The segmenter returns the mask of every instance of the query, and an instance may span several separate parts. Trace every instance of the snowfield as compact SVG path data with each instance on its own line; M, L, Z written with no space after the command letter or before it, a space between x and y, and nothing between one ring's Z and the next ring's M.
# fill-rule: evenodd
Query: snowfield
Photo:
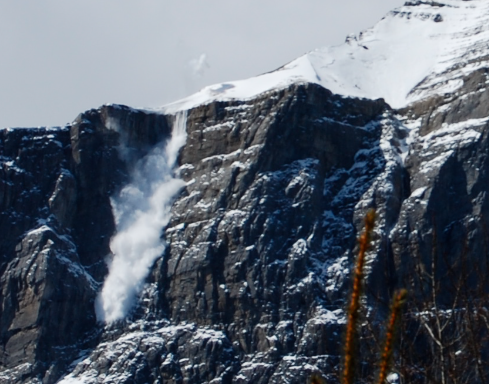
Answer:
M355 35L348 36L345 42L338 46L322 48L306 54L276 70L253 78L208 86L193 95L163 107L164 113L173 113L213 101L237 99L249 99L265 92L303 82L316 83L340 95L372 99L383 98L394 108L404 107L412 102L437 94L453 92L462 85L460 77L489 64L482 59L489 53L489 3L485 0L446 0L442 2L409 1L403 6L390 12L372 28Z

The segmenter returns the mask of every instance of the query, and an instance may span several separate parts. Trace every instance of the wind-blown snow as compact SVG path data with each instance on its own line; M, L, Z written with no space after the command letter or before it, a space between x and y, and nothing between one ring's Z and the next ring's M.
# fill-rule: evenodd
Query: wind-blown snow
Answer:
M209 86L189 97L163 107L166 112L172 113L216 100L248 99L274 89L283 88L295 83L316 83L340 95L374 99L383 98L395 109L436 93L452 92L463 84L459 77L481 67L488 67L488 62L480 59L489 54L489 2L485 0L440 0L435 2L412 1L390 13L372 28L365 31L356 36L349 36L344 44L315 50L272 72L248 79Z
M175 195L185 183L174 176L173 169L179 149L186 143L186 113L178 113L171 137L168 142L163 142L158 145L135 166L131 183L122 189L119 195L113 197L112 204L114 215L116 220L117 232L111 241L110 248L114 256L109 265L109 272L96 304L97 319L109 323L124 317L130 308L137 294L141 291L144 280L155 259L161 255L165 247L165 243L162 239L162 229L168 224L172 200Z

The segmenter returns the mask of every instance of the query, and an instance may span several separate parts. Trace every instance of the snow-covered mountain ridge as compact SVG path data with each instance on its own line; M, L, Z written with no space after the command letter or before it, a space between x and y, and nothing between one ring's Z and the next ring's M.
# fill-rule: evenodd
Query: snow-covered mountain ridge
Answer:
M253 78L208 86L197 93L162 108L169 114L181 109L189 109L204 103L237 99L250 99L264 92L287 87L291 84L305 82L316 83L340 95L372 99L383 98L394 108L400 108L433 95L454 92L461 86L460 78L477 69L489 67L487 42L489 38L489 3L484 0L444 0L439 2L423 1L409 1L403 6L392 11L373 27L356 35L348 36L345 43L338 46L321 48L304 55L276 70Z

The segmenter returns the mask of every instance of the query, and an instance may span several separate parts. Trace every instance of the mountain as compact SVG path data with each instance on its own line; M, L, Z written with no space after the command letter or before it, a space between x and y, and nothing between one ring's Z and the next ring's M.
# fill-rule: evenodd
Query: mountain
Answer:
M374 208L377 215L374 237L367 261L360 375L373 375L376 346L394 289L405 287L410 292L390 380L394 382L484 382L487 374L488 329L486 325L489 202L486 190L489 180L488 36L489 3L483 0L445 0L441 2L411 1L393 11L372 28L348 39L341 46L316 50L272 72L251 79L210 86L196 94L156 110L141 110L109 104L83 113L65 128L0 129L0 284L0 381L7 383L236 383L303 383L316 372L335 382L340 364L345 311L357 239L367 210Z
M344 44L315 50L272 72L250 79L206 87L198 93L164 108L168 113L180 109L189 109L203 103L253 98L262 93L301 82L318 84L336 94L352 97L373 99L384 98L392 107L397 109L430 97L454 92L461 87L463 77L484 67L489 50L486 43L489 35L486 25L489 5L479 0L450 0L439 2L414 0L406 2L404 6L391 12L372 28L355 35L348 36Z

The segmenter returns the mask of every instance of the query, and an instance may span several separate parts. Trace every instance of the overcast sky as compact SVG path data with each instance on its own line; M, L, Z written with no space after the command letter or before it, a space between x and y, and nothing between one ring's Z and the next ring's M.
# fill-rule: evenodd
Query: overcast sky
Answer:
M108 103L119 103L137 107L156 107L186 96L209 84L245 78L272 70L315 48L342 43L348 33L356 33L371 26L392 9L403 4L404 0L110 0L0 0L0 127L26 127L46 125L63 125L71 121L82 111Z

